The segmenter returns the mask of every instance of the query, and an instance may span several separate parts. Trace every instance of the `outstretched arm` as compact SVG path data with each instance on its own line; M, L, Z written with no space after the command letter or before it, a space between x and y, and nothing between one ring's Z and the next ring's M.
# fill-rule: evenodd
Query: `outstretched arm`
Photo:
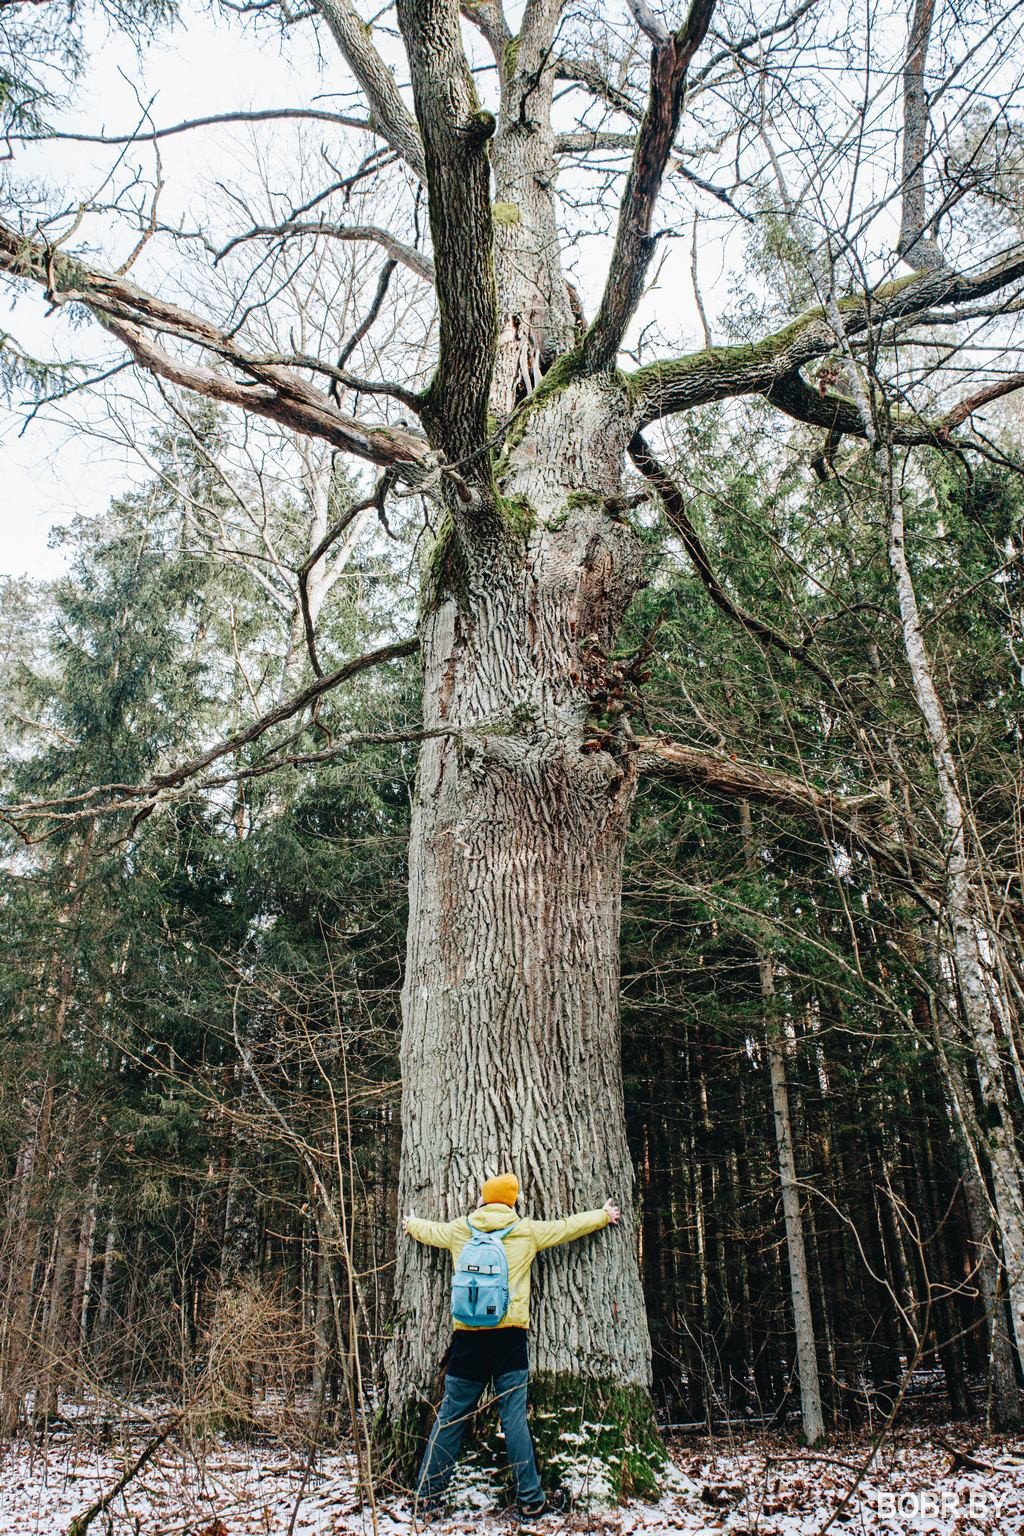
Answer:
M418 1242L431 1246L448 1249L452 1242L457 1222L432 1222L417 1217L410 1212L404 1219L404 1231Z
M548 1221L532 1220L528 1224L540 1250L563 1244L585 1236L608 1225L616 1225L620 1218L620 1209L611 1199L599 1209L578 1213L559 1220Z

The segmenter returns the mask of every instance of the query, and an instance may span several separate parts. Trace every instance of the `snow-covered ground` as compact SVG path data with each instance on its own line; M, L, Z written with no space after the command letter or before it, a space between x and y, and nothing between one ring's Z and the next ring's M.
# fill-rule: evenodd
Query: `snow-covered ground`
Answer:
M548 1516L534 1525L539 1532L591 1532L620 1536L650 1532L708 1536L813 1536L832 1519L831 1531L886 1536L1012 1536L1024 1533L1024 1438L992 1440L957 1425L897 1430L857 1484L870 1442L847 1437L818 1457L785 1438L677 1440L667 1488L657 1505L632 1504L610 1511ZM399 1536L408 1536L418 1525L407 1502L383 1497L373 1509L357 1500L353 1456L341 1451L321 1455L311 1469L297 1453L217 1441L201 1452L168 1441L90 1528L90 1536L289 1536ZM73 1433L54 1437L46 1452L21 1444L0 1449L0 1536L63 1536L72 1520L112 1486L145 1442L102 1448L80 1421ZM432 1523L437 1536L497 1536L510 1530L511 1515L493 1505ZM987 1466L956 1468L943 1439Z

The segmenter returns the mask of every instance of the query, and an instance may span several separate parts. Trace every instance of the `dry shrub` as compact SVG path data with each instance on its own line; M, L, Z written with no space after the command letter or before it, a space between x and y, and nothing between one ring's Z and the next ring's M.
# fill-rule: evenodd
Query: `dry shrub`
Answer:
M200 1344L203 1366L187 1418L193 1434L200 1439L215 1433L248 1436L258 1434L294 1443L308 1440L316 1406L310 1404L308 1389L313 1349L313 1333L303 1325L299 1308L276 1289L245 1281L220 1290L212 1307L210 1324Z

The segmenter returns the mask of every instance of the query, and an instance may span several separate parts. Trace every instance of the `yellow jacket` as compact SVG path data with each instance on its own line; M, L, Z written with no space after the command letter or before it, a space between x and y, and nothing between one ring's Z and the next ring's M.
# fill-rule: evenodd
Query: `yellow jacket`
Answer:
M604 1209L587 1211L558 1220L545 1221L518 1217L509 1205L493 1203L480 1207L472 1213L474 1225L480 1230L491 1231L502 1229L516 1221L516 1228L503 1243L508 1263L510 1299L508 1310L499 1327L529 1327L530 1270L536 1255L542 1250L577 1239L606 1226L609 1216ZM465 1216L450 1222L434 1222L411 1217L408 1226L409 1235L425 1245L448 1249L455 1261L472 1234ZM462 1329L468 1326L455 1320L454 1329Z

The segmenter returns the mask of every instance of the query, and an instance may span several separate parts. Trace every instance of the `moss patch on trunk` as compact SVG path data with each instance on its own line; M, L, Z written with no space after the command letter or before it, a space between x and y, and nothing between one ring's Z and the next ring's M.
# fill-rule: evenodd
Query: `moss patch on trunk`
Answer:
M656 1423L650 1392L636 1386L625 1386L613 1379L537 1373L530 1382L531 1425L538 1462L545 1487L564 1487L575 1503L607 1505L628 1497L656 1498L667 1457Z

